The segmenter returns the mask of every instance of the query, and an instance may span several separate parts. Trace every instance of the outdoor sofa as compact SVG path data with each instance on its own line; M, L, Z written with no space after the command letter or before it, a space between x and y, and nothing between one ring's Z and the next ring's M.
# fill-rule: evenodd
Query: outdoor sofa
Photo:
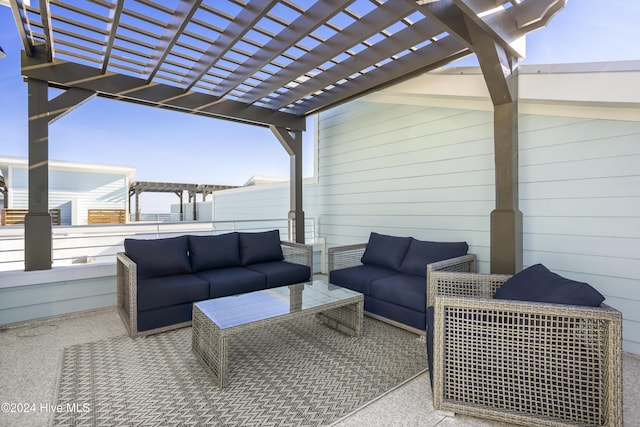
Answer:
M329 282L364 294L364 310L369 315L423 334L426 328L427 278L431 272L437 270L475 272L476 266L476 255L467 253L468 247L467 242L443 242L423 241L408 237L391 236L372 232L367 243L329 248Z
M621 312L601 303L605 298L589 285L561 277L538 263L515 275L479 274L433 272L429 278L427 349L435 409L530 426L580 425L585 426L622 426L622 383Z
M117 253L117 303L119 312L131 337L153 334L190 325L192 318L192 304L198 301L304 282L310 280L312 263L312 247L303 244L281 241L278 230L263 232L237 232L207 236L188 235L176 237L145 240L141 239L124 239L125 252Z

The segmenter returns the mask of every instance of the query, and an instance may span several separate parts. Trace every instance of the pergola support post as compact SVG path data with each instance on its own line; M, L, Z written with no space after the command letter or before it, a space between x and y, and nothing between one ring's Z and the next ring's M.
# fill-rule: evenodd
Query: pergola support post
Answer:
M25 254L24 258L26 271L51 269L53 260L52 247L52 224L48 206L49 202L48 180L49 168L49 149L48 132L49 124L94 96L93 92L80 89L70 89L50 101L48 99L48 82L29 78L27 82L28 88L28 154L28 212L25 217Z
M293 225L293 229L295 236L295 242L300 243L305 243L305 221L303 208L302 145L302 131L296 130L291 132L286 129L272 125L269 127L290 156L290 209L288 214L289 224Z
M48 174L49 170L48 145L48 83L43 81L28 79L28 112L29 116L28 125L28 212L25 217L25 271L52 269L52 227L51 216L48 209Z
M518 120L518 82L517 59L509 55L507 51L492 38L467 20L467 27L494 106L494 141L496 208L491 214L490 265L491 273L506 274L514 274L522 269L523 259L523 216L519 209Z

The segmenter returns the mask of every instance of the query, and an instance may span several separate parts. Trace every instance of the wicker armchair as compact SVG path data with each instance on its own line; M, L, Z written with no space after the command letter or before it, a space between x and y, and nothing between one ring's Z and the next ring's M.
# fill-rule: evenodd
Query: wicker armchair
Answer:
M571 425L622 426L621 333L621 313L603 304L598 308L490 299L494 293L510 276L498 275L433 272L429 279L429 301L433 303L433 326L430 349L433 360L432 383L434 408L524 425Z

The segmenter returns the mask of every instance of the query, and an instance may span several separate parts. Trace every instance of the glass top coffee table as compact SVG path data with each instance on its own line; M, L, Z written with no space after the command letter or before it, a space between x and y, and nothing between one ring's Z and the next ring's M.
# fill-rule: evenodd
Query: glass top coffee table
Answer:
M317 280L309 282L202 301L193 304L192 341L192 351L201 358L213 372L221 389L228 384L228 340L234 335L250 329L267 326L294 318L314 314L329 326L350 336L361 336L363 319L363 294L322 281Z

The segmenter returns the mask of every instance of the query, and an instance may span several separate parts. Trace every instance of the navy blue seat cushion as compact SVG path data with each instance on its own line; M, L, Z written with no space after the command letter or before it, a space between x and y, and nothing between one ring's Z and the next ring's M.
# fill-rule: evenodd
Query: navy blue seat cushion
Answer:
M270 262L249 265L245 268L264 274L266 277L266 287L269 288L294 284L309 281L310 277L310 269L307 265L302 265L285 261L274 261Z
M192 274L177 275L151 278L138 280L137 291L137 301L138 311L143 311L176 305L184 303L194 302L204 300L209 298L209 284L204 280Z
M266 288L266 280L265 275L243 267L230 267L225 268L196 272L195 275L208 282L209 286L208 291L209 298L214 298L261 290Z
M407 253L399 268L400 271L407 274L426 276L427 265L436 262L465 255L468 253L468 244L465 242L444 242L422 241L412 238Z
M137 264L137 273L138 279L152 278L180 274L191 273L191 267L188 255L189 243L187 235L179 237L147 240L133 239L125 239L124 246L126 255Z
M238 266L240 265L239 245L237 232L211 236L189 236L189 255L191 263L192 271L196 272L219 268Z
M241 265L244 266L258 263L284 260L280 239L279 230L272 230L272 231L253 233L239 233L239 238Z
M192 320L192 307L193 303L185 303L156 309L139 312L137 317L138 329L140 331L145 331L162 327L188 322Z
M364 307L365 311L375 314L380 316L424 331L425 329L425 313L375 298L365 296L365 302Z
M419 276L400 274L391 276L375 280L371 282L370 295L375 298L408 308L416 311L424 313L426 309L426 278Z
M398 237L385 235L371 232L368 243L364 253L361 259L362 263L366 265L376 266L394 270L399 270L401 264L403 260L411 242L411 237Z
M382 278L392 276L397 274L397 272L393 270L372 265L363 265L359 266L330 271L329 278L330 283L337 285L368 295L370 294L370 284L373 280L382 279Z
M495 299L515 300L550 303L597 307L601 305L605 297L587 283L575 281L561 276L550 271L543 264L536 264L525 269L508 279L497 291L494 295Z

